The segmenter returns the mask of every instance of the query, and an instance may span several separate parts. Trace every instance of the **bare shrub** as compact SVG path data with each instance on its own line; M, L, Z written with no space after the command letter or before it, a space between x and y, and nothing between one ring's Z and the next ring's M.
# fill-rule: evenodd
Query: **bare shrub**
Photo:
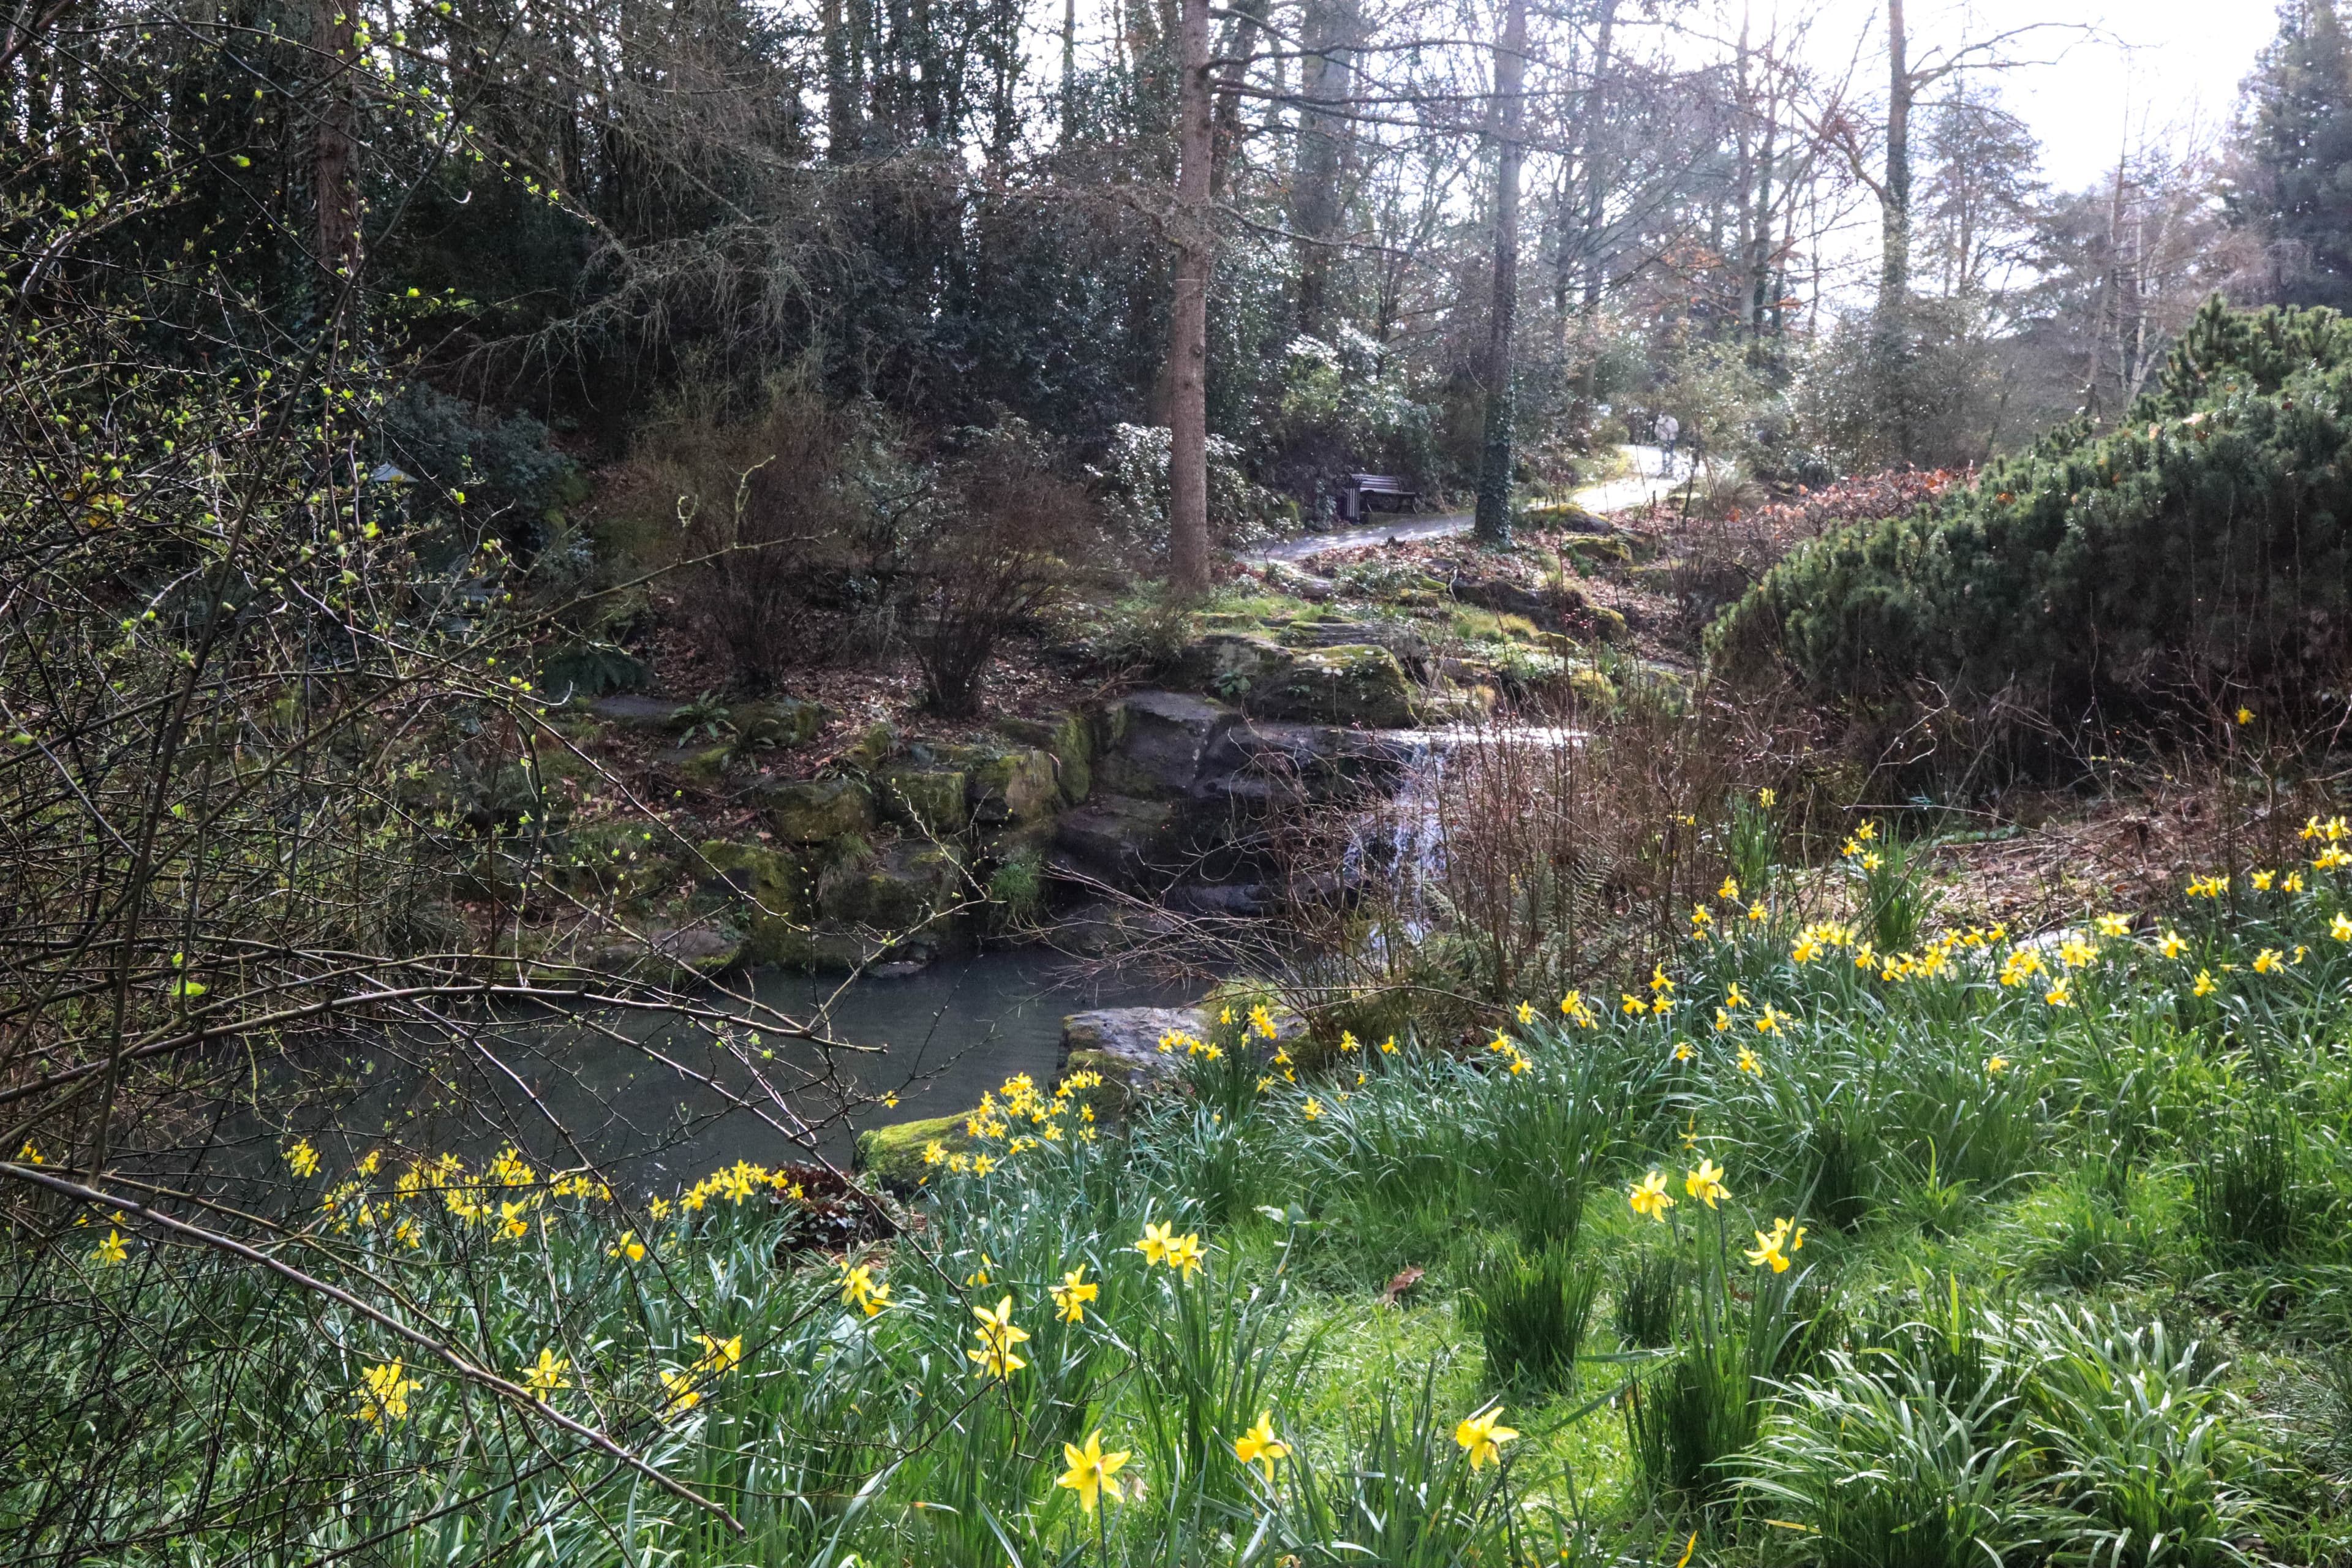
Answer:
M619 478L613 510L658 535L644 543L654 558L693 562L681 575L677 601L682 622L705 656L747 688L767 688L823 647L819 624L808 614L809 590L820 566L832 565L858 523L847 477L853 423L810 394L780 393L752 419L730 421L713 394L690 391L671 402Z
M903 619L909 645L923 672L929 704L943 714L964 717L977 711L988 667L1002 638L1058 601L1101 548L1099 515L1081 487L1055 473L1049 450L1026 425L1011 420L996 430L967 432L964 450L948 463L928 521L913 532L906 560Z

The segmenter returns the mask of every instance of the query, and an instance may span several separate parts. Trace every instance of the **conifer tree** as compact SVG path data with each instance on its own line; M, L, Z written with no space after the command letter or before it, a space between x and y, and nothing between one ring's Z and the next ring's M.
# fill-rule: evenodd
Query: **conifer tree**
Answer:
M2260 57L2247 83L2239 134L2239 172L2228 202L2232 222L2257 234L2263 245L2266 290L2275 303L2352 307L2352 51L2336 0L2286 0L2280 9L2280 34Z

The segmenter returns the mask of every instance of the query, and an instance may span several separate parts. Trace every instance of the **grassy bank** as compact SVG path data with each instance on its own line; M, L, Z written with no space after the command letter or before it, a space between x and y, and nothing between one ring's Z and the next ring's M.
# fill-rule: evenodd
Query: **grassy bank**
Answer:
M393 1309L408 1338L327 1294L226 1262L127 1216L92 1215L77 1247L10 1261L0 1530L28 1561L112 1541L109 1560L816 1563L1730 1562L1853 1563L2336 1562L2347 1549L2341 1493L2352 1434L2345 1002L2352 964L2340 825L2315 824L2299 865L2214 869L2168 910L2101 911L2064 934L1927 931L1871 842L1848 856L1870 898L1853 924L1783 919L1774 878L1709 899L1682 963L1611 996L1533 997L1466 1058L1401 1036L1292 1060L1240 1016L1199 1042L1170 1041L1189 1089L1116 1131L1090 1120L1083 1097L1015 1081L975 1116L976 1153L940 1159L897 1239L835 1256L804 1249L814 1208L791 1174L742 1166L658 1197L506 1163L316 1169L307 1145L288 1151L300 1194L277 1258Z

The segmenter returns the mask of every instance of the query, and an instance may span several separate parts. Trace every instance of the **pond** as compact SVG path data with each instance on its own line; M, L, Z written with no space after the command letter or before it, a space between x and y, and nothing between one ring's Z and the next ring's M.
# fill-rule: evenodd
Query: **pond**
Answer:
M769 1101L763 1113L735 1103L757 1096L744 1064L696 1030L667 1019L583 1014L553 1024L505 1022L476 1050L466 1079L433 1079L389 1060L337 1121L344 1128L384 1128L404 1150L452 1151L477 1161L513 1140L541 1164L576 1165L584 1154L636 1196L668 1193L740 1158L772 1166L808 1156L779 1130L803 1115L820 1117L832 1102L824 1092ZM1063 1016L1090 1007L1182 1005L1197 1000L1201 990L1087 964L1039 949L992 951L940 961L911 973L841 979L762 970L729 986L792 1018L807 1018L823 1005L835 1038L880 1050L835 1053L835 1070L867 1094L895 1093L898 1104L866 1106L854 1124L835 1121L815 1137L819 1152L846 1168L860 1127L962 1111L1014 1073L1050 1085L1058 1066ZM819 1059L805 1044L764 1039L751 1054L772 1053L780 1084ZM331 1164L365 1152L357 1139L317 1133ZM704 998L716 1007L736 1005L715 989Z

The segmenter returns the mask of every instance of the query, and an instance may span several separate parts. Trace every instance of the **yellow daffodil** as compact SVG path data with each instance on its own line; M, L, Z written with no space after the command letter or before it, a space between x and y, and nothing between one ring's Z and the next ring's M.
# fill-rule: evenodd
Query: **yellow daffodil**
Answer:
M2193 898L2219 899L2227 889L2229 879L2225 875L2216 875L2191 879L2187 889L2187 896Z
M2202 997L2210 994L2219 988L2209 970L2200 969L2192 985L2193 994Z
M404 1362L397 1360L363 1368L357 1394L359 1405L353 1417L377 1426L403 1420L409 1412L409 1394L422 1386L420 1382L404 1375Z
M2264 869L2252 872L2250 878L2252 888L2256 890L2270 890L2276 875L2274 871Z
M1665 1211L1675 1205L1675 1201L1666 1190L1668 1178L1660 1171L1653 1169L1642 1181L1632 1185L1629 1200L1630 1205L1636 1213L1663 1223L1666 1216Z
M2339 910L2333 918L2329 933L2332 938L2341 942L2352 942L2352 917Z
M1166 1265L1188 1279L1202 1268L1204 1249L1196 1233L1189 1233L1169 1244L1165 1259Z
M1515 1430L1499 1425L1503 1408L1496 1405L1458 1423L1454 1436L1457 1446L1467 1453L1474 1470L1489 1462L1499 1463L1501 1445L1516 1438L1519 1434Z
M93 1260L104 1265L118 1265L126 1261L127 1252L125 1239L118 1230L110 1228L109 1234L89 1254Z
M2237 724L2242 726L2251 723L2255 716L2250 708L2242 706L2236 710L2234 717Z
M1686 1194L1704 1203L1711 1209L1717 1206L1717 1200L1729 1194L1721 1179L1726 1172L1704 1156L1697 1167L1686 1173L1685 1185Z
M1738 1070L1760 1078L1763 1071L1761 1062L1747 1045L1741 1045L1737 1064Z
M1728 901L1737 901L1740 895L1740 885L1734 877L1727 876L1717 891L1717 898Z
M696 1374L690 1372L674 1372L664 1368L659 1374L666 1392L665 1414L677 1414L692 1408L700 1402L701 1395Z
M307 1178L316 1173L320 1164L320 1155L307 1139L301 1139L286 1151L285 1157L289 1168L298 1178Z
M2177 931L2168 930L2159 942L2158 948L2162 956L2168 960L2178 958L2186 948L2187 942Z
M705 1354L696 1364L697 1370L713 1373L722 1373L730 1370L740 1363L742 1354L740 1335L721 1341L702 1332L692 1336L704 1347Z
M2284 955L2279 949L2263 949L2259 952L2254 961L2253 969L2257 973L2268 973L2284 967Z
M1748 1250L1745 1255L1751 1267L1769 1266L1775 1273L1786 1272L1790 1266L1790 1260L1783 1250L1785 1233L1777 1229L1772 1234L1760 1231L1753 1233L1759 1245L1756 1248Z
M1392 1035L1384 1039L1380 1047L1381 1054L1397 1054L1399 1049L1394 1036Z
M1085 1304L1097 1300L1099 1294L1098 1284L1083 1279L1085 1265L1066 1272L1061 1285L1053 1289L1052 1296L1062 1320L1070 1322L1083 1321L1085 1314Z
M2072 1006L2073 1003L2069 979L2062 976L2055 980L2044 997L2045 1003L2053 1008Z
M1270 1411L1261 1413L1255 1425L1236 1440L1234 1447L1236 1458L1244 1465L1263 1464L1266 1480L1270 1483L1275 1479L1275 1461L1288 1456L1290 1448L1276 1438L1271 1424Z
M1676 1063L1691 1060L1695 1054L1692 1045L1687 1041L1677 1041L1673 1051L1673 1058Z
M1727 1006L1733 1009L1738 1009L1749 1005L1748 1000L1744 994L1738 984L1734 983L1727 988L1725 1002Z
M1775 1008L1768 1005L1754 1020L1754 1026L1759 1033L1774 1034L1779 1033L1785 1016L1778 1013Z
M2282 879L2280 885L2283 890L2291 893L2302 893L2305 889L2305 880L2300 870L2289 870Z
M633 1230L625 1230L617 1241L606 1249L608 1257L625 1257L631 1261L641 1261L646 1256L646 1247L635 1237Z
M1989 1076L1997 1076L2007 1069L2011 1064L2008 1058L1997 1054L1989 1058L1986 1062L1986 1070Z
M569 1365L568 1359L557 1357L551 1349L543 1348L534 1364L525 1369L524 1384L532 1394L542 1398L557 1390L572 1386L565 1374Z
M2120 936L2127 934L2130 929L2130 921L2128 917L2115 913L2105 913L2097 917L2095 923L2101 935Z
M1535 1009L1530 1003L1523 1000L1517 1005L1516 1014L1518 1022L1523 1026L1531 1024L1535 1016Z
M1024 1359L1013 1353L1012 1347L1030 1339L1029 1334L1011 1321L1012 1296L1003 1296L994 1311L976 1307L971 1310L981 1325L974 1332L981 1348L965 1352L984 1377L1008 1381L1012 1373L1028 1365Z
M1115 1499L1118 1494L1118 1484L1112 1478L1128 1461L1131 1453L1123 1450L1106 1455L1101 1451L1101 1434L1098 1428L1089 1436L1084 1447L1065 1443L1065 1457L1068 1468L1056 1481L1056 1486L1077 1491L1083 1512L1093 1514L1102 1493L1108 1492Z
M1713 1021L1713 1027L1717 1033L1724 1032L1731 1026L1733 1020L1729 1013L1723 1006L1718 1006L1715 1011Z
M1316 1097L1309 1095L1305 1100L1301 1108L1302 1114L1305 1119L1311 1121L1318 1119L1322 1109L1319 1101Z

